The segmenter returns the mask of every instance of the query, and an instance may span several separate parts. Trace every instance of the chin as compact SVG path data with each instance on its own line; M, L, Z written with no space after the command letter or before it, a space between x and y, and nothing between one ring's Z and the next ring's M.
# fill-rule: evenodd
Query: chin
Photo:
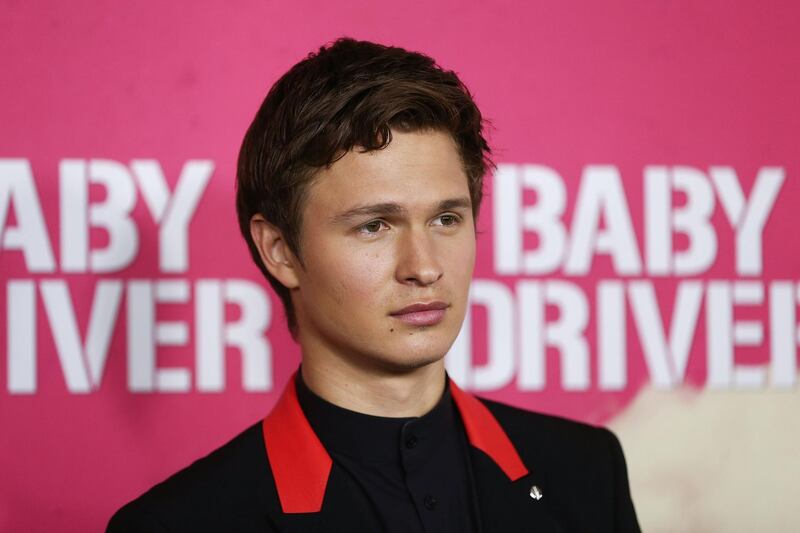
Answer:
M428 342L421 346L416 345L403 347L399 346L390 354L384 352L379 355L376 354L375 360L378 365L385 370L395 373L405 373L417 370L439 362L443 360L449 348L450 344L434 342Z
M400 363L411 369L421 368L429 365L437 363L443 360L447 352L433 355L425 355L403 361Z
M377 365L385 372L393 374L408 374L416 371L438 362L442 360L444 356L434 356L425 358L412 358L382 359L377 361Z

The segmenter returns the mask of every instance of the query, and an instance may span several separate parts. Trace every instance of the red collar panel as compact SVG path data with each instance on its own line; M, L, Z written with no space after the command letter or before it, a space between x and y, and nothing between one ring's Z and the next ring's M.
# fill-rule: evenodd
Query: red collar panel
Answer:
M263 422L263 432L266 450L282 509L284 513L312 513L320 511L332 465L332 460L310 425L298 402L295 385L296 374L293 374L277 404ZM512 482L528 474L528 470L505 432L486 406L475 397L463 391L450 380L451 393L462 418L470 444L487 454L503 471Z
M332 464L332 460L308 422L298 403L295 386L295 374L293 374L277 404L263 422L263 432L266 450L282 509L284 513L311 513L320 511Z
M507 435L496 419L485 405L474 396L463 391L450 379L450 387L452 396L461 415L470 444L487 454L503 471L512 482L525 476L529 472Z

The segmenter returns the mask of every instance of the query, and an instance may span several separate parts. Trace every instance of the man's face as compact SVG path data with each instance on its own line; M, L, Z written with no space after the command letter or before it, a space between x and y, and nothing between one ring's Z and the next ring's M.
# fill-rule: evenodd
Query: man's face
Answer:
M474 225L467 179L455 144L448 134L434 131L405 133L393 131L392 141L385 149L366 153L352 150L327 169L323 169L310 189L303 213L300 248L304 267L297 270L299 288L292 292L304 357L337 358L366 369L408 371L441 360L457 336L465 314L475 255ZM416 304L427 306L421 311L403 313Z

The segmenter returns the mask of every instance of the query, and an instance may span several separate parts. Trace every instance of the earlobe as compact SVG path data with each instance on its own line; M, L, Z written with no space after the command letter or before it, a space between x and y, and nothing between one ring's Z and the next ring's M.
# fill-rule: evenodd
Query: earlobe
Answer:
M250 221L250 230L251 236L259 252L261 260L272 276L289 289L297 288L300 283L296 272L297 260L289 248L280 230L265 220L261 214L255 214Z

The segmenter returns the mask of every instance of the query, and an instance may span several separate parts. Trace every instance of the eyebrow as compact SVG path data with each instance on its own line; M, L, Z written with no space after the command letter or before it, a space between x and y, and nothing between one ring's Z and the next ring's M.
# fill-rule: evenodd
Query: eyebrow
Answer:
M332 216L330 220L333 224L339 224L346 223L358 218L374 216L400 215L407 213L407 209L398 203L388 202L383 203L371 204L357 206L344 212ZM440 211L457 209L461 208L468 209L472 207L471 198L466 197L451 198L440 201L436 206L435 210Z

